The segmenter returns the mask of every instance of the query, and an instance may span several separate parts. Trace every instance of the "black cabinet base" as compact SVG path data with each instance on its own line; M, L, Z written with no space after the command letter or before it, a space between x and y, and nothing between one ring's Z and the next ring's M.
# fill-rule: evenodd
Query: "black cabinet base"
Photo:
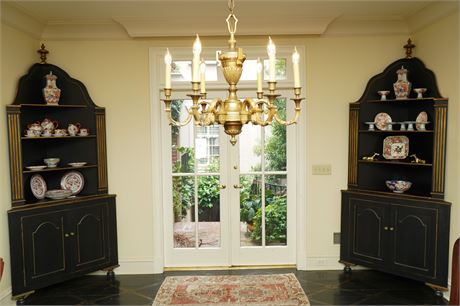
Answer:
M100 270L107 270L112 277L115 275L113 271L118 265L116 214L115 195L101 195L87 199L83 199L69 203L64 201L60 204L25 207L13 209L8 212L11 262L12 290L13 297L21 301L36 290L42 288Z

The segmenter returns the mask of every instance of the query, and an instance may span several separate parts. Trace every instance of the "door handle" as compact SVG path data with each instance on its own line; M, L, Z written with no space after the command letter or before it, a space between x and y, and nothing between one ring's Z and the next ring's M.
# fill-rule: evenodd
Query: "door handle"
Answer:
M235 184L232 186L236 189L240 189L243 188L241 185Z
M225 189L226 187L226 185L220 185L220 189Z

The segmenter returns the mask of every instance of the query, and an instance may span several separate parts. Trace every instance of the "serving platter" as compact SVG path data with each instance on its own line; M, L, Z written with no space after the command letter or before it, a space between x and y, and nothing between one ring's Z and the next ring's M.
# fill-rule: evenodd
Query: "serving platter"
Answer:
M397 136L389 136L384 139L383 144L383 157L386 159L404 159L408 157L409 151L409 138L403 135Z

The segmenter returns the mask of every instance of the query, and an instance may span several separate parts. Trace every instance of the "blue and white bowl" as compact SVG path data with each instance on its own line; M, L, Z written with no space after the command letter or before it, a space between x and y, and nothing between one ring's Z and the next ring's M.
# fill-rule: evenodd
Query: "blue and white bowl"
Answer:
M387 180L386 182L386 186L391 190L396 193L403 193L408 190L409 190L412 185L412 182L408 181L398 180Z

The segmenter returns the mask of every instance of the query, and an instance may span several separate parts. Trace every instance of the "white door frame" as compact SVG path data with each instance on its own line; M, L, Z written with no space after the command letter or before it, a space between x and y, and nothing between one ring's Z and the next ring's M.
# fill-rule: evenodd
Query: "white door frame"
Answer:
M161 116L165 116L164 106L160 98L162 93L164 74L164 60L165 48L149 48L150 84L151 118L152 182L152 193L154 212L152 228L154 240L153 243L153 265L154 273L162 273L164 270L164 239L163 200L162 173L168 170L163 168L163 158L170 158L162 155L161 144L162 131L161 124ZM297 127L296 140L297 144L296 159L296 225L296 261L297 269L301 270L305 270L307 266L306 237L306 204L307 198L305 193L306 189L307 166L306 145L307 141L306 124L306 112L307 108L305 103L302 104L302 110ZM303 88L306 88L306 73L305 48L297 47L298 51L302 59L301 78L303 82ZM264 49L258 46L257 48L249 48L250 52L263 55ZM281 46L277 50L293 50L294 46ZM255 88L255 81L254 84L242 84L241 88ZM191 53L189 48L175 48L174 50L182 49L182 51ZM211 55L215 50L203 50ZM281 89L283 86L283 81L279 81L278 85ZM182 87L191 87L187 81ZM288 75L290 75L291 65L288 64ZM303 96L307 96L304 91Z

